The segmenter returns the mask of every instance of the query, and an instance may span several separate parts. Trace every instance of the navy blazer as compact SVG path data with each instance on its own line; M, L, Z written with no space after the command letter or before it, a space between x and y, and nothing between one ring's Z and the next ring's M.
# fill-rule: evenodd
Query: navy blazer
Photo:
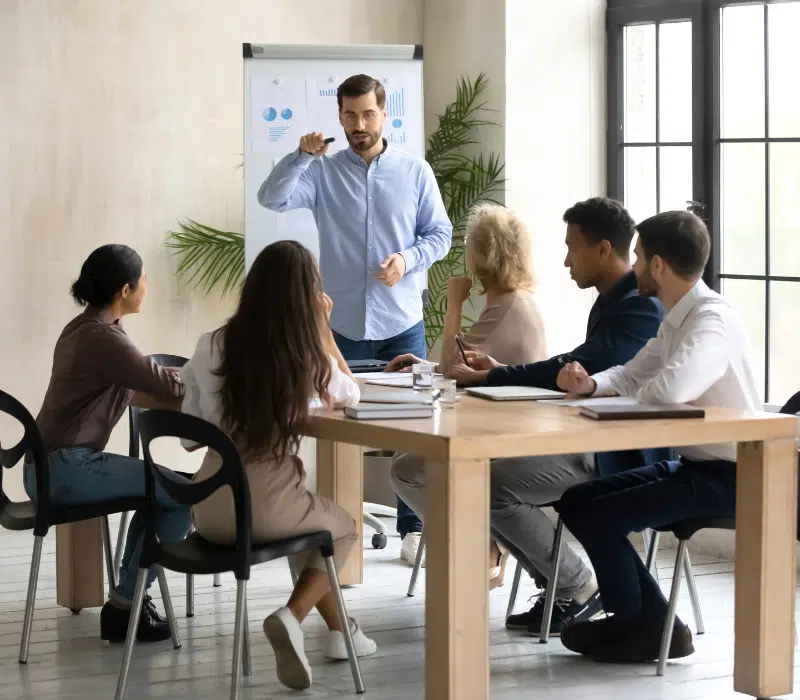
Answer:
M500 367L490 371L486 382L492 386L518 385L557 390L557 377L563 363L578 362L592 375L626 363L634 357L651 338L655 337L664 315L663 306L655 299L638 295L636 275L631 271L618 281L614 287L598 297L589 314L586 341L571 352L542 361L525 365ZM596 454L596 467L601 476L649 465L667 459L674 459L674 451L666 448L603 453Z

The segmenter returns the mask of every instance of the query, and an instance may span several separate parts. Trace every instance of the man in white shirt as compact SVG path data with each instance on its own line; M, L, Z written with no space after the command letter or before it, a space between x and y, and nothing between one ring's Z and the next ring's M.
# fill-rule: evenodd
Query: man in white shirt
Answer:
M563 646L601 662L632 663L657 659L668 603L627 537L632 532L699 517L733 517L735 513L735 443L721 444L678 448L680 461L662 463L580 484L566 491L558 508L566 526L583 545L594 567L605 611L614 617L571 625L562 632ZM685 403L697 406L718 406L757 411L762 407L751 367L747 334L738 313L700 280L711 250L708 232L702 220L687 211L661 213L639 224L635 269L641 295L657 296L667 311L658 333L629 363L589 376L577 362L564 366L558 378L559 387L577 396L615 395L636 397L640 403L656 404ZM685 657L694 652L690 630L676 619L669 658Z

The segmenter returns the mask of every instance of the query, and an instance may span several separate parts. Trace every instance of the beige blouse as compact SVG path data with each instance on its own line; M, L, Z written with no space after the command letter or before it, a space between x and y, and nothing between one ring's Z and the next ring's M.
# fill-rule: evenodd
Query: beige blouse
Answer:
M502 364L515 365L536 362L548 358L543 320L535 301L533 293L525 290L516 291L500 295L487 295L486 304L478 319L467 333L461 336L465 349L487 354Z

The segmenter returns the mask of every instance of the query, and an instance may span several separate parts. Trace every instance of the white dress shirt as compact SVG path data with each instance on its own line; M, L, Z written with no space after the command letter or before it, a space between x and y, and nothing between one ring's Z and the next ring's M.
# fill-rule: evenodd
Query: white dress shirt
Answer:
M185 386L185 394L182 406L182 412L199 417L221 428L222 407L220 400L222 378L215 373L220 364L223 338L223 333L210 332L201 336L192 357L181 370L180 376ZM357 404L360 398L359 386L352 378L340 370L335 359L329 355L331 366L331 377L328 387L329 400L335 407L340 408ZM310 397L311 406L315 406L316 399ZM184 447L191 448L195 444L187 442Z
M618 366L592 376L597 384L596 395L615 393L621 396L633 396L642 404L662 404L683 403L701 407L715 406L754 411L763 411L751 366L748 336L739 315L724 298L712 290L701 280L668 312L657 333L633 359L623 366ZM678 447L681 456L694 461L725 459L736 461L736 447L734 443Z

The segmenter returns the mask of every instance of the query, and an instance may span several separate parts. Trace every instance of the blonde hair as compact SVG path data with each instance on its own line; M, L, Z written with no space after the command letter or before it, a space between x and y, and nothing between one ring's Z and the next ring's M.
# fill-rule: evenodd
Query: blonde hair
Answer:
M467 266L484 287L495 287L500 290L508 292L520 289L534 290L535 282L533 272L532 247L532 236L523 221L510 210L500 205L484 203L477 206L472 210L466 229Z

